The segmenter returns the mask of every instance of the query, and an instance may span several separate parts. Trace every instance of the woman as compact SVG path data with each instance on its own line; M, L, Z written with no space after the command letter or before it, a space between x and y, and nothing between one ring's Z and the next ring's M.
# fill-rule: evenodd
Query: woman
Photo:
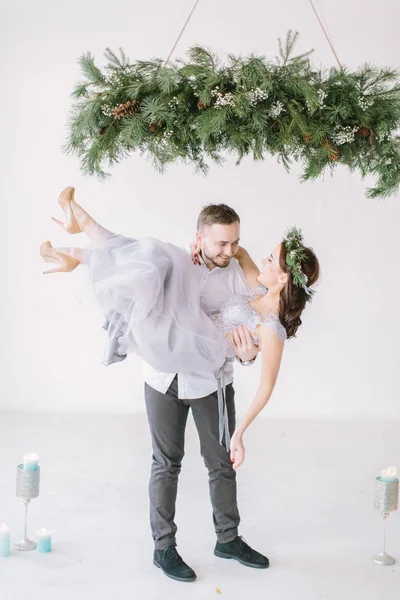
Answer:
M66 188L58 200L66 215L66 222L55 221L70 233L85 232L91 239L93 244L86 250L75 248L52 248L50 242L45 242L40 249L44 260L57 263L58 267L46 272L71 271L81 263L86 263L95 294L105 315L109 341L106 352L105 365L124 359L129 352L135 352L158 370L165 372L215 371L219 377L220 405L220 441L224 437L236 470L244 460L243 433L267 403L276 383L285 341L294 336L301 323L301 314L307 301L311 300L313 292L310 288L319 278L319 263L313 251L303 245L300 231L293 229L262 263L263 267L261 273L243 247L235 255L244 271L249 288L247 295L234 295L222 307L218 314L208 317L200 307L200 274L185 251L172 245L150 238L138 240L116 235L100 226L74 200L74 188ZM240 325L246 325L263 353L260 383L256 395L230 441L226 415L222 401L224 384L220 377L224 363L234 357L232 332ZM193 252L193 262L198 262L199 247Z

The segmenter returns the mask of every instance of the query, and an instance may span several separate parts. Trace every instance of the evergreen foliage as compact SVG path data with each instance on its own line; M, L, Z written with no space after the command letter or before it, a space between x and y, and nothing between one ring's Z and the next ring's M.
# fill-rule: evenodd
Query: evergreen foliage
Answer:
M107 64L101 71L90 52L79 58L84 80L75 86L68 128L68 138L64 150L79 156L83 173L107 177L106 170L137 150L147 155L159 170L176 161L193 164L198 171L206 172L210 162L222 163L225 154L235 153L238 163L249 154L256 160L262 160L268 155L277 156L287 170L293 160L303 165L303 180L320 178L326 170L341 164L362 175L373 174L377 180L376 186L368 190L369 197L386 197L398 190L400 183L400 137L397 132L400 122L400 85L397 71L389 68L375 68L367 64L355 72L343 69L318 70L312 67L308 53L296 57L293 50L299 34L289 31L285 41L279 40L279 55L272 63L264 57L252 56L245 58L229 55L224 61L205 48L196 45L188 51L188 61L177 61L166 66L159 60L129 62L122 49L116 54L108 48L105 53Z

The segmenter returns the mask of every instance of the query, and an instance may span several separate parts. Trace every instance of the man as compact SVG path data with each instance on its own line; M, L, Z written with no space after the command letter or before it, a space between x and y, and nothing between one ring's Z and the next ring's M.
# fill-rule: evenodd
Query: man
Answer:
M150 520L155 547L153 563L168 576L179 581L189 582L196 580L196 574L182 559L176 549L176 525L174 521L178 479L184 452L184 435L189 409L191 409L200 440L202 455L209 473L209 484L217 542L213 553L218 557L235 559L247 566L258 568L267 568L269 563L267 558L250 548L238 534L239 516L236 494L236 476L226 447L220 444L217 382L214 373L193 373L175 374L158 372L145 363L145 402L152 440L153 456L149 490L150 494ZM200 266L194 267L203 269L201 300L204 311L209 315L218 311L230 295L243 293L247 290L244 275L237 261L232 259L239 248L240 220L235 210L223 204L205 206L198 217L196 240L200 253ZM235 333L237 359L244 365L253 363L258 351L248 331L244 329ZM226 400L230 434L235 430L235 415L232 361L225 364Z

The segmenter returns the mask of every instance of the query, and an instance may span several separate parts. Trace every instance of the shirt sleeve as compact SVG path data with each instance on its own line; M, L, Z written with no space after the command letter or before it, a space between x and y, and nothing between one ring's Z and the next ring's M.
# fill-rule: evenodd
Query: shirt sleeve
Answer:
M248 292L249 288L244 272L239 263L235 258L232 258L229 266L231 269L234 277L234 281L237 286L235 290L235 293L243 294Z

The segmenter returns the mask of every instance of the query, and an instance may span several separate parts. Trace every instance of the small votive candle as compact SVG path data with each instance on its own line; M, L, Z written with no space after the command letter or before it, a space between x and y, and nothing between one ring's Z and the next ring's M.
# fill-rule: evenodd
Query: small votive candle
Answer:
M51 533L47 530L43 528L36 532L36 536L37 550L42 553L47 553L51 552L52 549L51 544Z
M0 526L0 557L6 557L10 556L11 550L10 535L11 529L6 525L3 522Z
M31 453L29 454L24 455L23 460L23 470L37 471L39 462L39 458L38 454Z
M385 468L385 470L381 471L381 478L380 476L381 481L389 483L394 482L397 480L397 471L396 467L392 466Z

